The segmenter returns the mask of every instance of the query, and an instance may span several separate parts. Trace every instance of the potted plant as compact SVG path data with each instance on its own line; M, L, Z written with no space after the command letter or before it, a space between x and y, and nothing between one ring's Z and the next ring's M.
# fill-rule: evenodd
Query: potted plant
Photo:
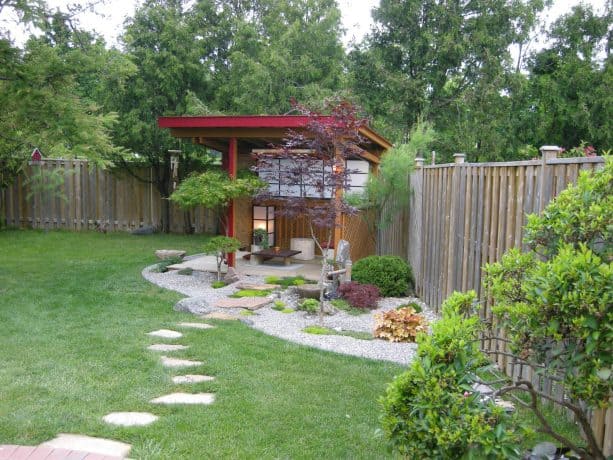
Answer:
M253 232L253 241L252 252L263 249L267 249L270 247L268 238L268 234L266 229L260 228L256 228ZM255 247L259 248L254 250Z

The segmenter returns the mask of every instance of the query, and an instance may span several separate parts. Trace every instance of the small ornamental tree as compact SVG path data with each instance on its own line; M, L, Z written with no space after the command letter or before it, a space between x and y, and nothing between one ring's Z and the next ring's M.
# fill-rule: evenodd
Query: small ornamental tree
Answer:
M207 241L203 249L206 255L207 254L216 256L217 272L217 280L221 281L221 267L227 256L227 254L237 251L241 246L241 242L237 239L225 236L216 236Z
M571 186L549 204L540 216L529 216L525 242L532 251L523 253L516 249L508 251L499 262L486 267L486 286L495 303L493 311L499 323L505 330L514 361L533 368L538 375L554 381L565 389L561 398L543 392L530 381L520 378L514 379L498 390L498 394L524 392L529 395L529 402L518 398L517 402L531 409L541 422L541 430L587 459L604 460L604 455L595 438L588 415L588 409L608 407L613 390L613 257L611 247L613 240L613 161L606 157L604 168L593 173L582 173L576 186ZM572 411L586 438L587 446L582 448L554 430L541 412L542 401L552 401Z
M230 178L226 172L210 170L203 173L193 174L180 183L175 192L170 196L170 200L185 208L189 209L199 206L216 211L223 234L227 235L228 230L226 209L232 200L241 197L254 195L266 185L250 172L239 171L238 178Z
M276 213L289 217L305 216L310 231L310 235L323 257L320 279L320 320L323 321L323 305L327 274L329 265L324 253L324 248L330 246L335 228L339 225L341 215L354 215L358 210L346 201L344 192L349 189L349 176L353 171L346 167L346 159L358 157L361 151L358 145L364 141L358 130L367 125L367 120L359 116L357 108L347 101L327 101L326 106L329 116L294 103L294 110L310 119L304 132L289 131L282 144L276 148L274 153L261 153L257 155L254 169L262 177L267 177L278 159L287 160L284 166L275 177L292 196L274 196L269 193L261 194L260 199L269 199L273 197L278 204ZM316 229L325 234L325 241L320 241L316 236Z

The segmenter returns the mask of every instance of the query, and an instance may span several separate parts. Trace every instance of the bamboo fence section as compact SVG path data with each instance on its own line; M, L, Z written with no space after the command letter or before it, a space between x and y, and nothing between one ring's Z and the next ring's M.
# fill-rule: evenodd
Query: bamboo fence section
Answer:
M163 201L154 185L122 172L99 168L85 160L44 160L38 165L29 165L10 187L0 190L0 206L6 225L19 228L83 230L103 229L107 231L128 231L144 226L160 228L163 205ZM190 214L192 229L197 233L215 233L217 222L213 211L196 208ZM185 212L171 203L171 232L185 232ZM56 188L51 187L50 174L59 174L64 181ZM150 170L142 169L137 172L140 177L150 181L153 177ZM43 179L40 186L32 186L31 178L42 173Z
M455 164L418 167L409 179L413 190L409 207L402 212L391 225L379 232L377 253L397 255L408 260L414 272L417 295L437 312L443 301L454 291L476 290L482 306L480 314L484 321L492 321L492 312L482 290L482 266L498 261L506 250L513 247L522 247L523 229L529 213L540 213L548 203L571 183L575 183L581 170L592 170L605 163L602 157L559 159L545 154L541 160L472 164L463 162L463 156L457 156ZM503 342L496 340L484 340L482 347L509 376L526 378L543 391L560 398L563 389L550 380L541 379L527 367L512 362L503 353L506 349ZM613 455L613 409L593 411L592 426L605 455ZM500 336L504 338L504 331L498 331Z

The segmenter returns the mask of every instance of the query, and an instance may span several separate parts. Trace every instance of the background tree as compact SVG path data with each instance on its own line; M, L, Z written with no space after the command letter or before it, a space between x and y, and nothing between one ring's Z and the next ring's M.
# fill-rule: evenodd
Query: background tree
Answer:
M433 122L442 139L437 149L446 156L458 150L457 141L461 136L455 133L472 136L462 147L468 154L495 147L499 141L480 138L496 131L497 126L483 130L483 122L492 118L498 122L505 111L498 106L507 100L500 97L508 88L507 74L513 69L509 51L511 45L525 42L528 34L534 23L535 13L543 8L543 0L507 0L467 2L443 2L436 0L382 0L380 6L374 10L375 27L361 47L353 50L350 55L353 90L358 94L368 112L375 116L375 125L394 140L401 141L419 118Z
M203 173L194 173L180 183L176 191L170 196L170 200L187 209L192 209L198 206L214 210L217 217L223 234L228 235L227 214L227 208L234 199L254 195L267 185L249 172L240 171L237 178L230 178L226 172L210 170Z

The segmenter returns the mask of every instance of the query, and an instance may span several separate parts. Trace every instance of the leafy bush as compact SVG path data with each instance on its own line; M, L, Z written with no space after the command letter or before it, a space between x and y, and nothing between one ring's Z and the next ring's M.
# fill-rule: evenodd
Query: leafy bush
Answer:
M268 290L242 289L229 296L234 298L253 297L264 297L270 294L272 292Z
M279 311L283 311L285 308L285 304L283 301L279 300L275 300L272 307L270 307L274 310Z
M345 311L347 313L354 316L361 315L367 313L366 309L352 307L345 299L338 298L330 300L330 304L339 310Z
M407 307L399 309L394 309L381 313L375 314L375 324L374 337L381 338L394 342L415 342L417 335L421 332L427 331L427 322L425 318L419 314L411 307Z
M414 280L411 269L407 263L399 257L395 256L370 256L359 260L354 264L352 272L352 279L360 283L366 284L367 283L373 284L379 288L381 296L388 297L398 297L405 296L409 290L413 290L414 286Z
M411 302L407 304L398 305L400 306L396 307L397 310L400 309L409 307L414 309L416 313L420 313L422 312L422 308L421 305L416 302Z
M611 297L613 280L613 159L605 156L605 168L591 172L582 172L576 186L570 186L549 204L539 216L529 216L525 234L525 242L532 251L523 255L518 249L508 251L498 263L486 266L486 287L494 302L492 309L499 324L507 333L511 352L524 364L536 369L541 376L553 379L562 387L562 397L544 394L537 388L515 381L498 391L526 391L536 402L546 398L572 410L575 420L585 434L587 448L579 447L558 431L556 439L577 452L583 458L605 458L590 425L588 408L608 407L613 389L613 354L610 349L613 339ZM539 403L529 406L538 417L545 431L555 431L542 415Z
M163 260L157 264L154 270L155 271L160 273L164 273L168 271L168 267L171 265L178 264L182 263L182 259L179 257L175 256Z
M391 448L405 458L425 459L472 458L487 459L494 458L517 459L522 458L519 450L521 432L516 425L515 421L492 403L482 401L478 393L471 393L475 373L486 362L477 347L480 323L478 318L466 318L457 313L455 305L443 305L444 317L433 324L431 337L424 334L419 336L418 355L406 372L397 377L389 386L381 401L383 408L382 424Z
M341 283L338 289L339 294L354 308L369 309L376 309L377 307L376 303L380 296L379 289L377 286L369 284L362 284L352 281L351 282Z
M318 310L319 312L320 304L319 300L313 299L304 299L303 301L298 304L298 309L301 310L306 311L309 313L316 313Z
M277 276L269 276L265 278L265 283L270 284L274 284L279 285L284 289L291 286L300 286L306 284L307 282L304 277L300 276L286 277L281 278Z
M594 252L609 262L613 256L613 246L612 241L613 223L613 159L610 155L605 160L605 167L594 172L584 171L580 174L576 185L571 185L557 196L544 210L541 215L530 215L525 230L525 241L531 249L540 254L550 257L555 254L562 243L569 243L578 248L578 243L584 243Z

